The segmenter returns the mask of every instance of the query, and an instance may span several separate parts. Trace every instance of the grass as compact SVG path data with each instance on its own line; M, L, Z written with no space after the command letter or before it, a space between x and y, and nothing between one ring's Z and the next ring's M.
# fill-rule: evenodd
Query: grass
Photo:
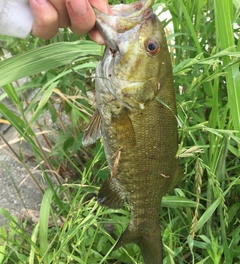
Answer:
M0 106L1 122L9 122L18 132L22 140L27 141L31 147L35 158L50 188L46 189L39 185L26 163L19 146L19 151L12 148L10 143L6 141L6 146L11 149L43 194L39 222L31 226L30 233L26 223L19 223L18 219L2 208L0 213L9 220L9 228L0 227L0 263L143 263L138 247L134 245L129 245L116 251L112 251L117 238L128 224L129 216L128 205L119 210L111 210L98 207L95 198L98 190L108 173L101 142L90 148L82 148L81 143L84 128L93 111L92 102L88 94L94 89L93 76L96 63L102 52L102 48L85 39L77 40L77 36L65 30L47 43L31 36L26 40L18 40L1 36L5 49L13 56L8 60L2 52L0 66L1 79L0 84L5 91L0 96ZM179 130L179 152L180 160L185 172L184 178L172 193L164 197L160 216L164 248L164 263L199 263L240 263L240 230L239 226L240 212L240 84L240 42L239 38L240 24L240 4L238 0L199 1L165 0L164 4L171 13L174 32L168 34L168 40L175 40L170 45L177 98ZM39 123L39 118L43 116L48 111L52 123L57 129ZM2 102L7 96L16 107L17 112L10 111ZM26 98L27 93L40 86L30 103ZM17 79L29 76L26 84L18 85ZM49 177L54 176L58 184L53 185ZM36 126L40 127L42 140L36 132ZM162 21L166 27L170 20ZM160 0L154 6L156 11Z

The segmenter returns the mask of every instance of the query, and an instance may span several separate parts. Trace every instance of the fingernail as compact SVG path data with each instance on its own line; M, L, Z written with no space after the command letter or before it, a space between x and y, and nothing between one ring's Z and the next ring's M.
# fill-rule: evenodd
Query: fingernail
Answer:
M48 1L46 0L35 0L38 4L42 5L46 3Z
M83 15L87 12L88 8L88 6L86 0L70 0L68 3L74 13L78 15Z

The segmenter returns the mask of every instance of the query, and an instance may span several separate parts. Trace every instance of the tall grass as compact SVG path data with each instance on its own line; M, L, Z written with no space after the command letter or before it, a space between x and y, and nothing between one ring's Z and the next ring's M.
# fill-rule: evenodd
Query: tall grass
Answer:
M26 41L2 37L5 47L13 56L9 60L2 55L0 65L0 84L5 91L0 96L0 113L3 117L0 122L8 122L19 132L20 140L25 140L30 145L49 187L45 188L38 183L26 164L22 151L11 148L11 142L4 142L10 148L43 193L39 222L33 225L30 234L26 231L26 223L19 223L17 218L4 209L0 209L0 213L9 220L9 229L0 226L0 263L143 263L138 247L130 244L116 251L111 251L117 239L128 223L129 215L128 205L119 210L103 209L97 205L95 197L99 187L108 174L106 162L100 141L91 148L82 148L81 141L83 130L93 111L93 102L89 92L94 90L93 80L96 63L103 49L89 40L76 40L77 36L65 30L47 44L37 38L29 37ZM179 152L180 160L185 172L184 178L171 194L164 197L160 217L164 247L164 263L238 263L240 259L240 229L238 224L240 216L239 192L240 188L240 50L239 34L240 30L240 3L236 0L194 1L180 0L162 1L172 17L162 22L166 26L172 21L174 31L168 34L172 59L178 108L179 134ZM7 96L17 108L17 113L8 109L2 102ZM39 121L46 112L50 113L52 126L47 126ZM31 101L25 99L27 92L39 88ZM14 82L23 77L28 77L28 81L21 86ZM36 130L36 125L41 130L42 140ZM154 8L157 11L160 1L156 1ZM52 182L50 176L54 176L58 184Z

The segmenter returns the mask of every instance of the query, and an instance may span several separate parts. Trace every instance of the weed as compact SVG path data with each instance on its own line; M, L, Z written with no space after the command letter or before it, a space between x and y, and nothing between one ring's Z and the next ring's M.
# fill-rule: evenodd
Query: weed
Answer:
M94 73L97 61L102 52L102 48L85 37L78 41L76 36L65 29L47 43L31 36L25 41L1 36L2 43L0 69L1 76L0 83L4 91L0 96L0 123L10 123L19 133L19 142L27 142L31 148L35 160L48 184L48 189L41 186L27 166L19 144L19 150L11 148L12 144L1 135L5 147L9 147L31 177L43 194L40 212L39 222L32 225L29 233L26 222L21 223L5 209L0 209L0 213L9 220L9 228L0 227L0 263L143 263L138 247L131 244L116 251L112 250L118 237L127 226L129 218L129 209L127 203L123 209L116 210L104 209L98 206L95 198L99 187L109 174L102 147L101 141L89 148L82 148L81 141L84 129L94 109L94 97L92 92L94 88ZM165 0L163 11L169 10L172 16L162 22L167 27L171 21L174 30L167 35L172 58L178 109L179 136L180 140L178 155L185 172L184 178L174 191L163 198L160 217L165 255L164 263L198 263L239 263L240 259L239 239L240 203L240 78L239 1L228 0L209 1ZM8 97L17 110L15 112L7 108L2 101ZM21 77L27 77L27 81L22 85L17 82ZM155 1L154 10L158 10L161 1ZM28 101L28 95L34 91L32 99ZM13 57L5 58L6 50ZM56 179L53 185L52 176Z

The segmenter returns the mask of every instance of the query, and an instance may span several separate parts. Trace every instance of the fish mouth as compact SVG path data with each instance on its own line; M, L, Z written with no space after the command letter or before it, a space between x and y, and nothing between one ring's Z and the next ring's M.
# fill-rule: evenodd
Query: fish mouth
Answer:
M96 17L96 26L99 31L103 36L106 42L106 46L110 48L114 54L118 49L118 45L120 34L130 30L136 26L136 25L140 24L149 17L152 13L152 9L150 8L153 4L155 0L143 0L130 4L122 4L113 6L112 10L113 14L112 16L104 14L95 9L94 10Z
M96 72L96 76L98 79L99 87L105 87L116 99L121 105L131 110L134 108L129 104L137 104L142 109L144 108L144 104L133 97L125 93L124 90L129 89L133 90L143 86L145 82L150 79L140 75L132 75L124 69L127 65L128 70L135 68L135 64L138 56L138 51L142 49L140 42L148 31L148 26L152 25L153 11L151 7L154 1L155 0L143 0L130 4L123 4L112 6L113 15L107 15L102 13L95 9L96 19L96 26L105 39L106 45L102 61L98 65ZM135 53L132 57L131 55L134 48Z

